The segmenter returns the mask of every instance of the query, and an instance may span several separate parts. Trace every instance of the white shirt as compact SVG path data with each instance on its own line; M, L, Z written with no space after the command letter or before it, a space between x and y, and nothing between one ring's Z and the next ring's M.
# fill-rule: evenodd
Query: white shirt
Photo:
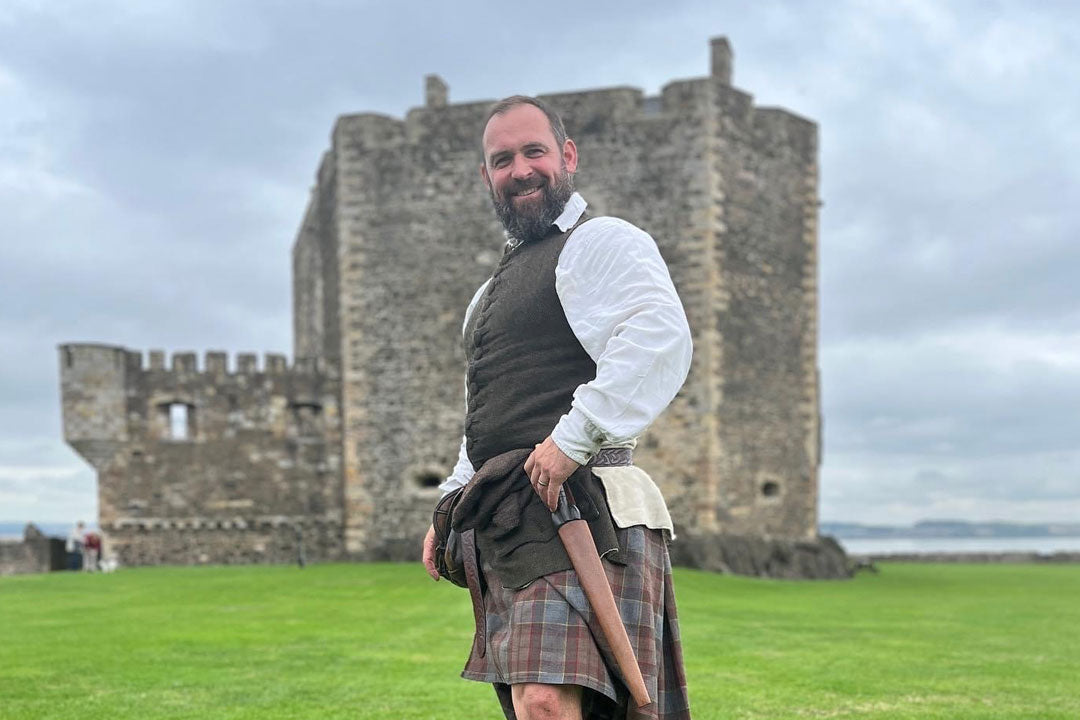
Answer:
M646 232L619 218L597 216L581 224L566 241L555 270L555 288L571 330L597 366L595 379L576 388L569 412L561 418L551 432L554 443L573 461L585 465L600 447L633 447L637 438L669 404L686 379L692 355L692 343L685 312L654 240ZM636 516L633 508L616 505L645 503L641 493L659 498L659 492L643 470L632 468L595 468L607 488L619 479L636 486L646 481L651 488L617 488L608 494L612 512L617 524L626 528ZM453 472L440 486L444 494L466 484L475 472L467 455L464 437ZM574 226L586 208L586 201L575 191L555 223L563 232ZM466 312L462 333L487 286L487 281L475 292ZM669 517L661 526L671 529ZM625 503L616 499L625 495Z

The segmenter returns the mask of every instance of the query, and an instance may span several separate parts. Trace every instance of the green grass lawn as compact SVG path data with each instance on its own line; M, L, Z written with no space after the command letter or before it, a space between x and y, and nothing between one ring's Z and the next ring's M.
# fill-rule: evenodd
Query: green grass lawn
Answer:
M328 565L307 567L130 568L111 575L57 574L0 578L0 719L235 718L501 718L491 687L459 679L471 636L472 619L466 590L428 580L418 565ZM1080 718L1080 566L885 565L879 574L862 574L850 582L770 582L677 569L676 582L694 718Z

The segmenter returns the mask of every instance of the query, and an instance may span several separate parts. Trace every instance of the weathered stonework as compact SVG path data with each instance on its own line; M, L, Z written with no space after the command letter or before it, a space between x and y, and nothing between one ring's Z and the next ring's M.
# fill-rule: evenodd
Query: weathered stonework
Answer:
M308 558L331 559L342 557L342 535L339 386L335 370L311 360L288 367L283 356L267 355L261 370L254 355L239 355L235 370L229 371L225 353L207 352L203 368L197 368L195 353L174 353L170 370L165 368L163 352L151 352L148 367L139 353L109 345L69 345L60 347L64 437L99 473L99 523L108 548L125 564L285 561L296 560L300 536ZM174 406L185 410L172 418Z
M66 438L99 470L102 522L111 542L139 562L280 559L276 535L257 535L251 526L269 517L300 519L327 529L318 543L324 557L414 560L438 492L435 486L455 462L465 407L460 327L467 301L496 265L504 240L479 177L479 134L488 102L453 104L440 77L425 78L425 104L399 119L374 114L344 115L337 120L293 249L294 355L319 372L196 371L183 354L170 371L141 367L137 356L118 348L62 347ZM817 354L817 127L784 110L756 107L750 95L731 86L732 56L726 39L713 40L710 76L669 83L656 98L626 87L542 96L561 112L582 156L576 183L594 213L620 216L649 231L656 239L685 305L696 345L693 366L683 391L639 444L637 460L661 485L686 546L683 559L708 566L729 538L772 538L816 546L820 429ZM317 443L289 450L296 425L293 379L320 384ZM162 405L185 403L192 408L194 438L183 444L162 439ZM205 519L245 523L245 528L194 528ZM208 545L181 551L195 535ZM158 520L188 525L150 526Z

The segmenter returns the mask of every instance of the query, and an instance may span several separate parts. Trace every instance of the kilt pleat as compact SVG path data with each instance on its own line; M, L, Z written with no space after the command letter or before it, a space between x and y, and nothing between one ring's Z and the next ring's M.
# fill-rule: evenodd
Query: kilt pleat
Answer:
M484 595L488 644L483 657L472 651L461 677L494 684L508 720L516 720L510 700L509 685L522 683L571 684L586 688L587 717L644 720L680 720L690 717L678 622L667 546L662 532L638 526L617 530L620 548L627 561L624 566L603 560L608 580L653 702L641 710L634 706L597 621L573 570L549 574L518 590L504 588L488 563L483 564L488 587Z

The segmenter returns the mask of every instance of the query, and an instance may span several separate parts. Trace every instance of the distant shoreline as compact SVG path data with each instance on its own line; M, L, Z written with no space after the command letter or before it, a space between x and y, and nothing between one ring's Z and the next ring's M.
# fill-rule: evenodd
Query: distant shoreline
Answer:
M26 524L32 524L46 536L65 538L75 526L75 522L67 523L45 522L21 522L0 522L0 540L9 541L14 540L18 541L23 539ZM86 530L98 530L96 522L84 521Z
M917 553L867 554L849 553L849 558L857 562L870 563L887 562L910 563L967 564L1080 564L1080 552L1061 551L1052 553L1022 552L937 552Z
M928 539L1021 539L1044 538L1080 538L1080 523L1016 523L1000 521L984 522L973 522L958 520L923 520L908 526L869 525L844 522L820 522L819 527L820 534L833 536L841 540Z
M1019 554L1050 555L1057 553L1080 553L1080 535L1071 537L1011 537L989 538L850 538L840 537L836 538L848 555L880 557L892 556L957 555L985 555Z

